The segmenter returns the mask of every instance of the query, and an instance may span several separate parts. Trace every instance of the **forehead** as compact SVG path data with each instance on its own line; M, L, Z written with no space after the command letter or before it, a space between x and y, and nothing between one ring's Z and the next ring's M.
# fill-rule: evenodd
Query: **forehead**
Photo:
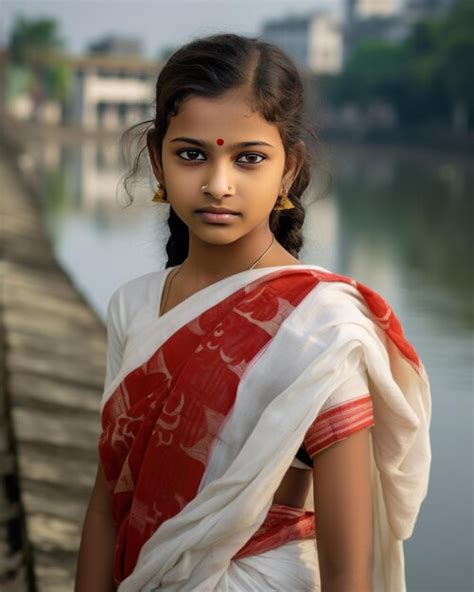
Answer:
M184 135L207 139L213 142L218 138L223 138L226 144L257 138L275 145L280 139L279 131L276 125L266 121L261 114L251 110L246 96L243 92L235 91L229 91L223 95L211 98L194 96L188 97L180 106L178 114L170 119L168 129L165 137L169 138L176 135Z

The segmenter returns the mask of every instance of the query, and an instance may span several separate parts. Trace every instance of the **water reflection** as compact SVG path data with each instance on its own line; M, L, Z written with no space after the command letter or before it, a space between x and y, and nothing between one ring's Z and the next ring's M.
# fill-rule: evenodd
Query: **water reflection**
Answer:
M466 517L472 513L472 492L466 479L466 469L472 472L472 366L473 334L472 279L472 197L469 192L473 179L473 165L455 155L416 150L338 145L330 147L334 162L335 182L333 195L308 207L304 230L305 245L300 258L356 278L383 295L393 307L426 366L432 387L433 403L432 427L433 462L429 494L424 504L413 537L405 543L408 590L468 590L470 581L465 569L472 557L472 537ZM103 318L111 292L124 281L164 266L164 247L168 234L165 218L167 207L152 203L153 186L145 179L136 185L136 201L128 209L119 181L125 170L118 143L85 142L61 145L45 142L30 146L30 159L41 189L45 221L59 259Z
M455 155L391 149L345 146L331 146L335 172L335 188L331 196L309 207L305 224L305 247L301 255L303 259L336 268L340 272L356 276L353 265L367 278L376 262L386 267L401 267L404 274L425 282L437 292L430 300L433 306L446 307L449 299L452 305L446 312L452 320L461 320L465 328L472 329L474 321L471 303L472 250L471 246L472 200L468 194L473 181L473 166ZM145 209L148 217L153 211L160 221L167 208L147 207L152 194L152 184L143 178L136 187L137 197L133 207L122 209L127 202L120 179L126 169L118 142L102 143L91 139L78 144L63 144L44 142L31 145L31 153L43 198L45 218L51 233L54 237L64 221L72 215L78 215L99 232L113 231L115 225L136 224ZM159 243L153 249L153 255L158 255L164 237L158 236ZM111 266L119 261L112 253Z
M473 183L473 165L469 162L460 162L456 155L388 150L355 150L347 148L337 150L338 178L337 182L341 221L348 243L364 242L369 251L390 250L392 262L396 259L405 272L420 282L426 282L430 292L437 292L427 297L431 306L437 307L440 313L451 303L446 313L450 321L458 322L471 330L474 323L472 301L472 200L467 190Z

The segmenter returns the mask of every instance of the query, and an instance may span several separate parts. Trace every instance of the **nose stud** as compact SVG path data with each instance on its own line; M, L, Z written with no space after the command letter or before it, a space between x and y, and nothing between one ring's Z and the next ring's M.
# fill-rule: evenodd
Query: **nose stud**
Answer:
M203 185L201 188L202 191L205 191L207 189L208 185L207 183L207 185ZM232 188L232 186L228 186L228 187L229 192Z

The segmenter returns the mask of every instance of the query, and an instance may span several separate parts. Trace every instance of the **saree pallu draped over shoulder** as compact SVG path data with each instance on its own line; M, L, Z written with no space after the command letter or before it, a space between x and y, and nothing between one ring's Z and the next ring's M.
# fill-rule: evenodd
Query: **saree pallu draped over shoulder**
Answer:
M104 390L101 409L102 430L98 445L101 464L112 494L112 512L117 531L113 576L120 592L163 590L222 591L239 590L239 577L260 558L282 555L304 542L315 542L315 513L272 503L273 496L310 427L329 395L362 364L366 368L376 421L371 432L371 482L374 505L374 592L400 592L405 590L402 541L410 536L427 489L431 456L429 433L431 406L428 378L420 358L404 336L401 325L385 299L357 281L310 264L257 269L232 276L198 292L157 319L127 344L120 368ZM287 586L299 581L298 589L319 590L316 546L305 585L290 573ZM255 580L251 590L267 590L269 579L266 587ZM240 565L242 574L233 576ZM253 580L247 573L246 586Z

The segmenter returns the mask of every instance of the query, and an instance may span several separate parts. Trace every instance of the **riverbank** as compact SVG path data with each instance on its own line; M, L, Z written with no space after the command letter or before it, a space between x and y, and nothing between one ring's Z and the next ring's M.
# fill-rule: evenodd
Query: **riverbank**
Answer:
M3 484L0 500L0 589L5 592L68 592L72 590L83 519L96 470L96 445L100 427L99 406L105 373L106 329L73 282L58 265L42 224L41 212L26 179L19 173L15 145L0 140L0 177L2 181L0 275L0 419L2 426L1 450Z

